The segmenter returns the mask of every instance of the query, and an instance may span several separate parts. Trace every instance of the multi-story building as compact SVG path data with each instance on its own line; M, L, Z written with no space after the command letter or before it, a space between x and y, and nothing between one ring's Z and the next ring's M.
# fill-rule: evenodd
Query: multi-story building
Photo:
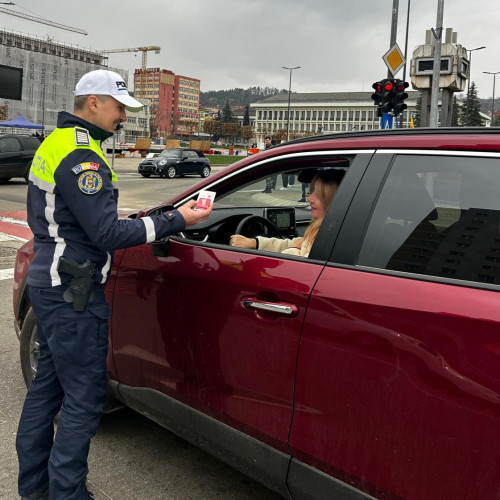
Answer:
M180 75L176 75L172 71L158 68L149 68L145 70L137 69L134 75L134 96L150 99L151 103L151 113L152 129L158 135L165 137L172 135L189 135L198 130L198 125L200 118L199 110L200 86L200 80Z
M129 72L119 69L107 68L106 64L107 60L101 53L60 43L50 40L0 30L0 64L23 69L22 95L20 100L0 99L0 107L6 119L14 119L20 114L26 117L29 121L45 126L45 134L55 129L57 122L57 113L62 110L73 112L74 89L77 82L85 73L97 69L111 69L121 74L127 82Z
M380 122L370 92L337 92L333 93L291 93L290 101L289 139L320 132L325 133L355 130L368 130L380 128ZM262 144L265 135L270 135L279 140L285 140L288 121L288 94L280 94L250 105L255 111L255 133L257 142ZM411 116L415 113L416 101L419 93L415 91L410 91L406 102L408 109L401 115L402 127L410 127Z

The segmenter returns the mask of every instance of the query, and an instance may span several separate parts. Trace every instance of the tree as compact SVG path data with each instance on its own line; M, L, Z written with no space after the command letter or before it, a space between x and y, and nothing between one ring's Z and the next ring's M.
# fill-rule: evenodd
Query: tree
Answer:
M243 140L245 140L245 143L247 143L248 139L253 138L254 134L253 128L249 125L243 125L240 130L240 135Z
M249 117L250 107L248 103L245 107L245 109L243 121L243 126L249 126L250 124L250 115Z
M458 100L456 96L454 96L453 101L453 109L451 125L453 127L459 127L464 125L464 121L463 107L462 103Z
M221 122L224 123L228 123L235 122L236 120L233 114L229 101L226 101L226 103L223 109L222 113Z
M238 133L238 123L236 122L226 122L222 124L222 133L224 137L228 137L232 136L234 138Z
M480 113L480 102L478 98L477 90L475 82L471 82L470 91L467 96L466 109L466 114L468 110L468 126L484 126L483 120Z
M416 101L415 113L413 119L414 117L414 127L416 128L421 126L421 119L422 99L422 95L420 92L419 94Z
M206 119L204 122L203 129L204 133L207 133L211 135L211 140L213 141L214 140L214 136L219 133L220 127L220 122L216 120Z

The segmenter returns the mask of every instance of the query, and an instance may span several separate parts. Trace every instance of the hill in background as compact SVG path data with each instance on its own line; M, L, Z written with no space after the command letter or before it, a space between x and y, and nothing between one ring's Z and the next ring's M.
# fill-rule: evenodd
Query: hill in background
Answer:
M238 106L244 106L278 94L286 94L289 92L285 89L281 89L266 87L251 87L247 89L235 88L235 89L201 92L200 93L200 107L216 107L221 110L228 101L231 107Z

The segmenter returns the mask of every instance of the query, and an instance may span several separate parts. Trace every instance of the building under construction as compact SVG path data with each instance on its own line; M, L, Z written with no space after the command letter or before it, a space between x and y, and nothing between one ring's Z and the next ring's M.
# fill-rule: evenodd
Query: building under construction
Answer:
M128 82L128 72L121 69L107 68L107 57L100 52L73 46L61 44L50 40L0 30L0 64L23 69L22 101L4 99L0 99L0 117L4 120L14 119L21 114L34 123L44 125L47 131L52 131L56 126L58 111L65 110L69 112L73 112L73 91L78 80L86 73L92 70L106 68L117 72Z

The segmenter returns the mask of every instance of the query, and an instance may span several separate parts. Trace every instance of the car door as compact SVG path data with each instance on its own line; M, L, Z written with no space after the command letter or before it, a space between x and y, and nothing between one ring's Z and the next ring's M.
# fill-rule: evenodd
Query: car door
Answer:
M196 163L198 156L194 151L188 150L183 150L182 155L182 159L180 163L181 167L181 174L191 174L196 172L198 168L196 165Z
M314 258L304 258L200 242L173 236L165 256L154 256L150 244L126 250L120 262L113 300L113 357L120 383L132 386L147 387L183 402L285 453L292 412L296 359L303 319L312 289L324 266L324 259L331 249L331 241L323 240ZM296 191L278 193L272 197L263 193L266 177L262 176L258 183L246 188L247 195L267 203L296 205L302 186L296 185ZM248 208L240 208L233 192L229 197L234 205L225 207L230 220ZM272 166L266 160L263 167L265 176ZM233 174L228 180L234 189L237 178ZM338 192L340 206L347 206ZM308 158L301 155L300 160L307 164ZM216 184L207 188L219 191Z
M16 174L24 168L25 162L23 156L23 151L20 143L18 139L14 137L0 137L0 176L11 176Z
M320 276L311 297L305 321L298 358L294 416L289 443L294 458L289 471L289 484L292 494L314 496L319 490L326 499L343 484L345 492L353 486L377 498L419 500L451 498L496 498L500 491L498 443L500 439L500 206L497 189L500 184L500 156L495 154L427 152L404 155L378 154L369 167L349 211L329 263ZM337 481L325 480L318 469L334 477Z

